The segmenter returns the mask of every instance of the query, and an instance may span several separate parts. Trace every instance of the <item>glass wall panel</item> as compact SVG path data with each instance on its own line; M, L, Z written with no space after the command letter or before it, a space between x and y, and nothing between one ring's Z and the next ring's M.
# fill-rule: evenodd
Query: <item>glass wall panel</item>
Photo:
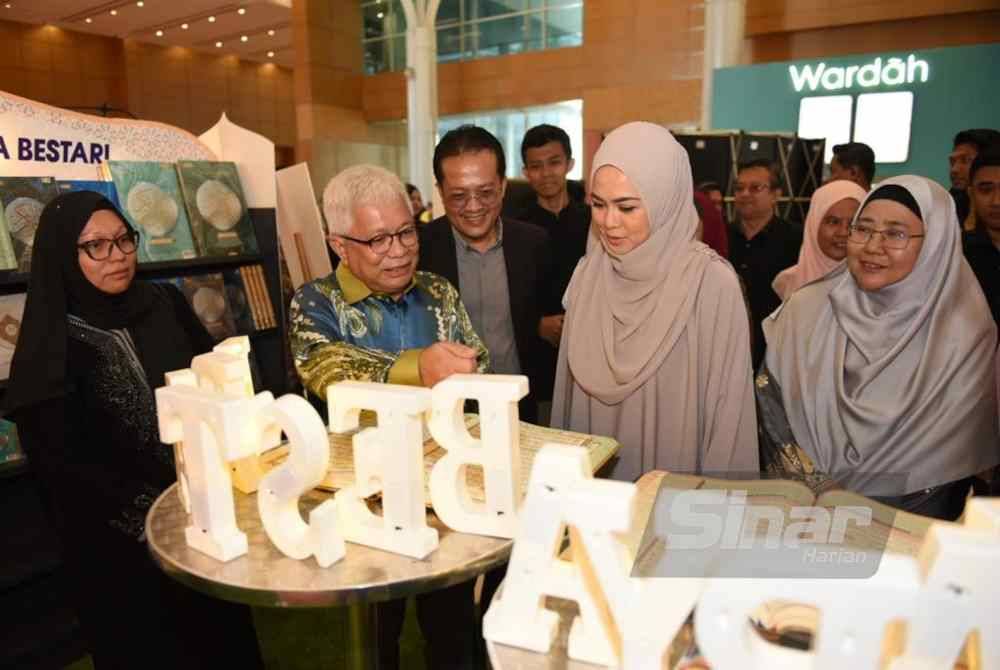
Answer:
M544 49L582 45L583 15L583 0L442 0L436 20L438 31L438 62L446 62L504 55ZM405 17L399 0L362 0L362 40L365 52L365 73L372 74L405 68L405 45L401 51L396 44L378 44L393 42L405 35Z

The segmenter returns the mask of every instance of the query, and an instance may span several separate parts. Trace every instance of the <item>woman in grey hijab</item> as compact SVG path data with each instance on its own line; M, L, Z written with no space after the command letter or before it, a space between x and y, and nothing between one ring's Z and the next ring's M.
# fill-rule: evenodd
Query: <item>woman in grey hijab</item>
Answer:
M803 479L818 491L839 486L875 498L904 510L950 520L960 516L972 477L1000 462L993 364L997 333L981 289L962 255L957 218L949 193L933 181L915 175L890 178L869 194L852 223L846 265L798 291L763 324L768 347L764 366L756 380L762 431L762 456L769 473Z
M560 349L553 403L552 426L614 437L623 445L610 477L631 482L650 469L755 479L759 472L755 409L751 381L748 321L739 283L730 265L695 237L699 220L693 204L691 171L686 153L665 128L649 123L628 123L609 134L594 157L590 183L594 228L585 258L579 263L565 296L566 314Z

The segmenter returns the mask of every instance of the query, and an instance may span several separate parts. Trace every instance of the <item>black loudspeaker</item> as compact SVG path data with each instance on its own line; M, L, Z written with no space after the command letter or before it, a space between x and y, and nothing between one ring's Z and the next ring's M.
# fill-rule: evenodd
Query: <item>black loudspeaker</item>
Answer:
M719 184L725 194L731 191L729 186L732 170L732 136L728 134L717 135L675 135L676 139L687 151L691 166L694 187L698 188L702 183L711 182Z
M782 191L778 206L779 215L791 221L803 222L811 195L822 182L823 158L825 140L802 139L793 134L732 132L703 134L676 135L677 140L688 152L695 187L707 181L717 182L723 189L729 220L733 220L732 199L739 164L755 160L765 160L776 166Z

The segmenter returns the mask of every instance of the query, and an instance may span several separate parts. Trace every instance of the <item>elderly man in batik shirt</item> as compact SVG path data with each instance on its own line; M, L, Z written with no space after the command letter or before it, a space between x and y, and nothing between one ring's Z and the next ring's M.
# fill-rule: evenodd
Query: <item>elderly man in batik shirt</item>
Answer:
M330 228L329 242L342 261L334 274L302 285L290 303L291 345L296 368L307 390L324 400L328 384L346 380L370 381L429 386L454 373L485 372L490 362L486 348L474 329L456 290L446 279L428 272L415 272L418 255L418 235L402 185L403 199L398 201L394 186L400 181L388 171L363 164L344 171L331 181L324 194L324 208Z
M322 202L330 231L328 241L341 260L335 274L300 286L290 307L291 345L296 369L307 390L324 400L328 384L348 380L431 386L454 373L485 372L489 366L489 353L475 330L454 286L441 276L428 272L416 272L419 242L409 199L402 183L394 174L373 165L359 165L341 172L327 185ZM417 611L426 642L425 651L427 668L463 668L479 666L472 581L418 596ZM379 668L399 668L398 641L406 605L404 599L379 604L377 632Z

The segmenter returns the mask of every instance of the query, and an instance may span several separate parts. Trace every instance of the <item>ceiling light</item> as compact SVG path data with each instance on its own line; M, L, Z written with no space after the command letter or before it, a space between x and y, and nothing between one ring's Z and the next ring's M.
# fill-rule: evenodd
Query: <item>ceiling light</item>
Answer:
M247 42L248 40L248 36L244 35L242 35L240 39L241 39L241 42Z
M274 36L275 34L275 30L271 29L272 30L268 30L267 33L270 36Z
M383 12L379 12L377 15L377 18L380 19L384 18L384 14Z
M12 4L10 3L5 3L4 7L7 9L11 9L12 8Z
M144 4L143 0L138 0L136 3L137 6L141 8L142 6L143 8Z
M267 57L269 58L273 58L274 56L274 52L272 51L268 51L267 53Z
M186 23L184 23L180 26L182 30L187 30L189 27L190 26Z
M85 20L85 22L89 24L92 23L92 18L88 17Z
M218 41L214 44L217 48L221 48L223 45L224 44L220 41Z
M241 7L241 8L238 9L238 13L239 15L243 15L246 13L246 9Z
M213 23L216 21L216 17L214 16L209 16L208 18L208 22Z
M155 34L156 34L157 37L162 37L163 35L163 31L161 30L157 30Z
M110 14L113 16L117 16L117 11L116 9L112 9L111 11L110 9Z

